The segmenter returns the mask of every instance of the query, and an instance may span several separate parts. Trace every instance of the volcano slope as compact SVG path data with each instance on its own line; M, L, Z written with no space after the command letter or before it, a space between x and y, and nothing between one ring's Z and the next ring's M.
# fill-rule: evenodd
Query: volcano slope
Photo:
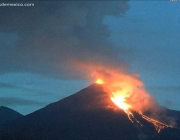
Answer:
M97 84L94 84L74 94L57 102L53 103L18 120L14 121L11 125L4 129L0 133L0 139L4 139L9 140L11 139L16 140L51 140L82 140L80 139L89 140L111 140L115 139L122 140L130 140L153 139L169 138L170 135L172 140L174 138L179 138L180 130L176 129L168 128L164 129L163 134L157 132L152 124L143 119L138 113L135 113L135 117L141 122L142 126L141 126L136 122L132 123L129 119L125 112L117 107L110 99L108 93L104 92L102 86ZM168 136L166 135L168 131Z

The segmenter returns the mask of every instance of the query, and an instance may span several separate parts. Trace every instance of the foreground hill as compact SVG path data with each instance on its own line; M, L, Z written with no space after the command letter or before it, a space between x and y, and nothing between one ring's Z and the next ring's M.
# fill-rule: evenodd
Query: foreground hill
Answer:
M14 120L18 118L23 117L23 115L7 107L1 106L0 107L0 124L2 124L6 122Z
M111 102L109 96L103 89L100 85L94 84L68 97L57 102L51 104L18 120L14 121L11 125L1 131L0 135L0 139L27 140L68 140L66 139L77 140L84 139L93 140L97 139L110 140L116 139L121 140L129 140L152 139L158 139L165 138L169 139L170 135L172 140L172 138L180 138L180 130L176 129L168 128L159 133L155 130L154 125L148 122L142 118L139 114L135 113L135 117L141 122L142 126L141 126L136 122L132 123L124 111L120 109Z

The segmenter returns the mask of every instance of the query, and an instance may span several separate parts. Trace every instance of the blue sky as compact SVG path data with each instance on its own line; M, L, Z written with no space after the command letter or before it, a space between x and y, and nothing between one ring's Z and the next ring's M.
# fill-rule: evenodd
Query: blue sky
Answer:
M103 16L103 23L108 26L108 30L110 31L110 35L107 40L115 46L111 49L115 49L119 50L118 55L118 59L123 60L129 65L130 71L138 73L145 84L146 88L151 95L162 105L172 109L180 110L180 105L179 101L180 97L180 61L179 57L180 49L180 36L178 35L180 32L180 2L160 1L128 1L129 10L120 11L123 13L121 17L115 16ZM55 41L59 30L65 37L67 33L72 33L70 24L61 28L54 22L52 23L48 21L45 25L40 26L36 22L37 27L32 23L33 32L36 32L37 36L34 40L34 42L29 43L28 37L33 40L29 29L24 25L27 21L21 23L25 29L24 30L15 25L9 32L4 25L3 29L0 30L0 58L3 60L0 75L0 105L7 106L18 111L23 114L27 114L55 101L57 101L74 93L89 85L83 78L64 78L63 76L68 72L72 73L71 70L60 69L60 77L50 74L46 74L52 69L56 71L54 67L56 63L63 67L68 67L66 60L66 54L59 53L64 57L59 57L56 48L61 42ZM29 49L21 48L22 52L27 52L16 60L16 56L19 56L21 51L16 51L18 45L22 45L23 44L27 45L27 48L31 45L43 46L35 50ZM77 14L80 15L79 21L72 19L73 24L80 26L85 26L86 22L82 20L86 15L81 11ZM68 46L78 43L78 40L74 36L70 36L71 42L65 43ZM54 49L48 49L48 43L53 41ZM36 53L46 59L47 64L42 60L37 58ZM29 33L25 39L20 35L25 31ZM91 47L87 46L88 52L93 53L96 47L89 49ZM41 39L49 40L46 44L40 42ZM43 33L49 33L43 37L37 35ZM105 51L102 52L96 51L102 55L107 51L104 49ZM86 40L81 35L81 33L77 32L82 39ZM97 41L98 45L103 46L104 44ZM67 55L75 54L69 51L68 50ZM34 57L35 61L29 58L29 56ZM56 20L56 18L50 16L52 20ZM79 58L81 54L74 55ZM65 27L66 32L62 32ZM99 40L103 39L103 35L99 39ZM23 40L22 44L18 43ZM50 35L52 31L54 35ZM90 34L94 36L94 32ZM53 57L49 52L53 53ZM44 23L44 18L41 19ZM18 68L23 66L23 69ZM49 10L53 13L52 9ZM102 35L106 33L102 32ZM43 50L41 49L45 46Z

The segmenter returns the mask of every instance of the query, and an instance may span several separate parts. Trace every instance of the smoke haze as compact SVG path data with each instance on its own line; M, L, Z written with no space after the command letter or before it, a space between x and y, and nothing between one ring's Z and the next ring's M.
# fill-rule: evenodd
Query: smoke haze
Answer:
M106 15L123 16L128 9L128 1L58 1L60 2L55 1L51 2L44 1L42 2L35 2L35 7L2 7L0 10L1 13L0 18L0 27L1 36L10 36L8 42L12 42L12 38L15 38L13 44L3 43L0 48L1 55L0 56L0 65L4 66L1 70L1 72L18 71L23 72L23 71L54 76L67 79L67 78L72 79L83 78L85 75L85 70L76 70L73 66L75 60L86 64L103 65L110 65L118 67L125 67L125 65L122 61L118 59L118 50L110 44L107 40L109 36L109 32L107 26L101 23Z

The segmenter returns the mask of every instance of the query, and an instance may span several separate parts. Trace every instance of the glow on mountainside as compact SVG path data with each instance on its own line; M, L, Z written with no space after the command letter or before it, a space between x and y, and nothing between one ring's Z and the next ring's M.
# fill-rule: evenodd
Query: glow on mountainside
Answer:
M163 129L169 127L173 127L171 126L154 119L147 116L142 113L144 110L145 112L147 108L153 106L151 105L154 101L151 97L146 91L142 82L136 77L129 75L119 74L115 74L115 76L110 79L106 78L101 75L96 81L97 84L102 84L103 87L106 92L110 93L110 97L111 101L115 104L126 113L129 119L132 123L136 122L137 123L141 126L143 125L135 118L133 113L134 111L138 113L138 114L142 116L142 118L149 122L153 124L158 133Z

